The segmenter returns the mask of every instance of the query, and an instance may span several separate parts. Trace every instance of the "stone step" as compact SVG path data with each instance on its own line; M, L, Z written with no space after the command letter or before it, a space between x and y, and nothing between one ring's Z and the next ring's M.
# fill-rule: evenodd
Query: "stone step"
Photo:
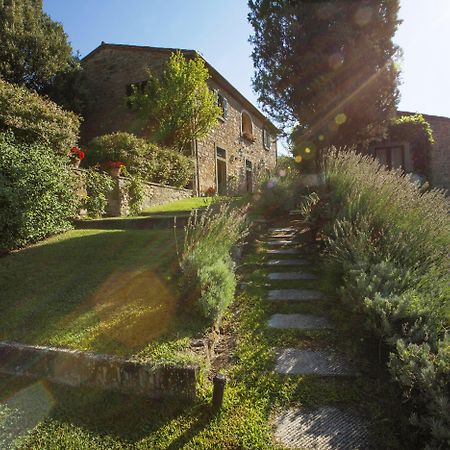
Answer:
M365 418L353 412L330 406L323 406L316 408L292 408L278 412L273 421L275 428L275 440L286 448L298 449L333 450L337 449L346 450L374 450L376 446L371 435L368 424Z
M271 280L318 280L319 278L318 276L310 273L304 272L276 272L272 273L268 273L268 279Z
M267 241L266 244L270 246L275 246L292 245L294 246L299 244L300 243L298 240L294 239L278 239L280 240L275 240Z
M269 237L270 238L275 240L280 239L292 239L296 237L296 233L284 233L282 234L270 234Z
M333 376L350 376L355 373L349 362L341 355L329 350L308 350L293 348L288 348L277 351L275 371L278 373L288 375L310 375Z
M274 259L265 262L265 265L270 266L293 266L306 265L310 262L304 259Z
M282 248L280 249L268 249L266 252L267 254L272 255L295 255L303 253L298 249L294 248Z
M281 227L279 228L271 228L270 227L269 232L274 233L293 232L295 232L297 231L295 227Z
M268 299L274 301L293 301L316 300L321 299L324 297L322 292L316 290L306 289L273 289L268 291Z
M307 330L332 328L331 324L325 317L321 317L312 315L304 314L275 314L271 316L268 322L269 327L273 328L282 329L303 329Z

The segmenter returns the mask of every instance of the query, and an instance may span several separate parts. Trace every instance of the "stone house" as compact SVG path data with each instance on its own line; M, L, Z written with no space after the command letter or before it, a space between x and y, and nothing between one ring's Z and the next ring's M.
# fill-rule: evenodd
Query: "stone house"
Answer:
M223 114L214 128L206 138L193 143L192 154L195 164L195 173L193 177L193 189L196 194L201 195L212 189L221 194L230 194L253 191L259 177L269 173L275 168L277 159L277 142L276 137L279 130L249 101L216 70L205 61L211 77L208 81L210 88L216 91ZM126 96L131 93L131 86L145 81L147 67L156 72L162 70L169 57L177 49L103 43L81 60L85 71L90 102L81 131L82 142L86 144L96 136L118 131L125 131L143 135L136 127L136 118L126 101ZM193 50L181 50L186 58L194 58L199 54Z
M438 116L422 114L424 118L430 125L433 131L434 142L429 157L429 175L432 186L445 189L450 193L450 118ZM380 162L386 165L390 168L396 168L400 167L410 173L414 172L414 166L410 142L396 142L388 140L374 144L370 147L370 153L378 158ZM399 116L414 114L407 112L398 112Z

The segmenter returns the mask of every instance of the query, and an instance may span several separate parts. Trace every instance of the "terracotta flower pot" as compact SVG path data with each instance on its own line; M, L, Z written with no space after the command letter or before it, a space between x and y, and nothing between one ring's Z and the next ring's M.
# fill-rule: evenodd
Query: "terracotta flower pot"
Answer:
M72 167L75 168L79 168L81 160L82 159L76 158L74 158L70 161L72 161Z
M109 169L109 173L111 177L119 177L120 173L120 167L110 167Z

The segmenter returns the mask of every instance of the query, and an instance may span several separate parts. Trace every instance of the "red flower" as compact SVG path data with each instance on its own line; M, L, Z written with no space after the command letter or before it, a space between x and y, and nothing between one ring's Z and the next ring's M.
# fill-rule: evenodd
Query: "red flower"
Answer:
M71 150L71 157L74 158L82 160L85 156L85 154L80 148L76 147L72 147Z

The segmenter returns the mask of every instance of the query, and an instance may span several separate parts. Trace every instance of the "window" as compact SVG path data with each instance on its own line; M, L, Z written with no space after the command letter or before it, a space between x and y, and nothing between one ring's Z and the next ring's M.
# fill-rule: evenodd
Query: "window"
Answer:
M390 169L404 167L405 163L404 146L391 146L389 147L377 147L374 149L375 155L378 160L382 165L386 166Z
M221 108L222 112L222 116L220 116L224 119L227 119L228 115L228 102L226 98L217 91L217 105Z
M263 144L266 149L269 150L271 149L271 136L267 129L263 128Z
M255 141L253 134L253 126L252 122L251 117L246 111L242 111L241 116L241 133L243 137L253 142Z
M149 81L145 80L140 82L130 83L126 85L126 97L128 97L133 94L134 87L135 88L136 88L141 92L143 92L148 82ZM127 98L127 104L128 108L131 108L131 103Z

